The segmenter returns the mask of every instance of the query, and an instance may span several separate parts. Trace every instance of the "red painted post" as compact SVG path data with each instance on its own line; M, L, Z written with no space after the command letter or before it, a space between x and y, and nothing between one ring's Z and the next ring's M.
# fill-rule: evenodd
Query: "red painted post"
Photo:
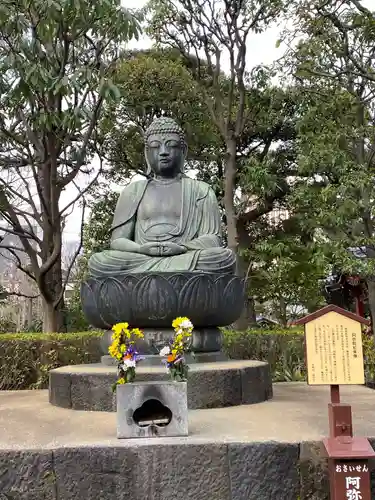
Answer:
M331 403L334 404L340 403L340 394L339 385L331 385L330 387L331 399Z
M338 385L331 385L331 402L328 406L330 437L323 442L328 459L330 482L330 496L331 500L371 500L370 477L370 470L368 459L375 455L367 439L355 437L353 437L352 418L351 405L340 403L340 393Z

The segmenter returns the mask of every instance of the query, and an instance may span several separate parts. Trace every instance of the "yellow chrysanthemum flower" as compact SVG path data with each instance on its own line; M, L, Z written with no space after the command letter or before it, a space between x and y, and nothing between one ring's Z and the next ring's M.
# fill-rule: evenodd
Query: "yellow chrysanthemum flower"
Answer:
M188 341L192 334L193 329L193 325L190 320L186 317L178 317L171 323L175 331L175 335L172 346L171 350L171 354L177 354L182 355L186 349Z
M136 328L135 328L131 330L132 335L134 335L136 337L140 338L144 338L144 334L143 333L140 329Z
M181 322L185 319L188 319L183 317L182 317L178 317L174 319L172 323L172 327L176 329L177 328L180 326Z
M122 323L115 324L112 328L112 329L116 335L121 335L122 332L126 332L127 328L128 330L129 324L126 322Z
M117 330L119 331L113 332L112 336L112 340L120 340L122 334L122 330Z
M122 377L123 378L119 378L117 382L118 384L123 385L126 383L125 379Z
M110 345L108 350L110 354L113 353L115 353L117 350L117 345L113 344L111 345Z
M193 326L189 318L185 317L177 317L172 323L172 327L175 329L176 333L179 333L187 331L192 331L193 327Z

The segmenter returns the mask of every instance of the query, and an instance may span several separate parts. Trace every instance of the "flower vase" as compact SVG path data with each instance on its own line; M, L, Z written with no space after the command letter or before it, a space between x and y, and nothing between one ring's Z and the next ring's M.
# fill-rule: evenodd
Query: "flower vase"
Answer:
M118 385L116 390L117 408L117 438L139 438L183 436L188 436L187 382L153 381L151 382L135 382Z

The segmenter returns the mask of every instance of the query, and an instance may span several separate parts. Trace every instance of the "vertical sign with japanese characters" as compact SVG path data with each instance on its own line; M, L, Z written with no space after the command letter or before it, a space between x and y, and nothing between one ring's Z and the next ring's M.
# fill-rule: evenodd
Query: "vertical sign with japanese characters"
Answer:
M335 491L335 498L331 500L371 500L370 487L370 476L368 464L367 460L357 460L353 461L336 461L333 466L334 468L333 474L336 488Z
M312 385L351 385L364 384L364 373L361 323L334 311L330 311L313 319L305 324L306 353L307 359L308 383Z

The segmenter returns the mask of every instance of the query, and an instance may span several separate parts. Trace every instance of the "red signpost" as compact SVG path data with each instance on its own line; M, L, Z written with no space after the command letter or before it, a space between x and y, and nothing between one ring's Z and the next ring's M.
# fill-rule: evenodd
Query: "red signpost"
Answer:
M313 385L330 385L331 401L328 405L329 429L329 437L323 440L323 448L328 459L330 482L330 492L331 500L371 500L369 459L375 458L375 452L366 438L353 436L352 417L351 406L340 402L340 393L339 384L352 385L364 382L363 360L361 334L361 324L370 324L364 318L351 313L336 306L330 305L295 322L305 325L305 338L306 362L308 373L308 384Z

